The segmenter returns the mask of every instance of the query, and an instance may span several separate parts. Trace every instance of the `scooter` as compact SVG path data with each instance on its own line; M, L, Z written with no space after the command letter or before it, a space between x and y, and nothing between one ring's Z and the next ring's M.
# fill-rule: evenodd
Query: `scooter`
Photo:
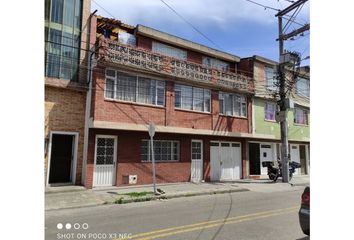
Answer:
M274 181L275 183L279 177L282 177L282 167L281 162L282 161L278 160L278 167L274 167L274 162L270 161L266 161L262 162L262 166L265 167L267 167L267 172L269 179ZM289 181L291 180L296 169L301 167L301 164L296 162L289 162Z

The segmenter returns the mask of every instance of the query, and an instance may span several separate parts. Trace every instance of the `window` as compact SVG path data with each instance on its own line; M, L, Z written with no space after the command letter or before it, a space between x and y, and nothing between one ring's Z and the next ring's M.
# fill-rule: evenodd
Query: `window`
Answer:
M213 58L207 57L203 57L202 60L202 64L208 66L210 68L215 68L222 71L229 71L229 63Z
M155 161L179 161L179 141L163 140L154 140L154 145ZM142 140L141 145L141 160L144 161L151 161L151 144L150 140Z
M113 164L114 160L113 158L114 156L114 138L97 138L96 149L96 164L98 165L102 165Z
M45 54L45 76L71 80L77 80L78 70L81 35L80 36L81 28L81 17L82 7L81 0L51 0L53 1L45 0L45 39L46 43Z
M267 89L272 90L277 90L277 85L276 87L277 81L275 71L275 69L271 67L265 67L265 71L266 85Z
M295 108L294 117L294 123L299 124L301 124L308 125L308 110L307 110L300 108Z
M274 121L275 121L276 108L276 104L267 102L265 104L264 110L265 116L265 120Z
M210 112L210 101L211 97L209 89L206 89L189 86L177 84L175 84L175 107L178 108L197 111L206 112Z
M302 78L298 78L296 82L296 94L300 96L307 97L311 96L310 95L310 81L307 79Z
M165 100L165 82L137 76L118 72L113 70L106 69L106 75L105 98L110 99L114 99L126 101L142 103L156 105L160 106L164 106Z
M183 50L170 46L160 43L156 42L152 42L152 52L158 53L164 55L182 60L187 60L187 52Z
M237 116L246 117L247 115L246 99L244 96L235 94L220 92L219 95L219 105L220 113L229 116Z

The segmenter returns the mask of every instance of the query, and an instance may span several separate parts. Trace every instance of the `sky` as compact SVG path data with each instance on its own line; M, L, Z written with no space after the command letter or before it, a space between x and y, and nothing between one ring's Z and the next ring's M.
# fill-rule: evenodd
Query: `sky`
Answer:
M92 0L91 5L92 12L97 9L97 15L120 20L123 22L134 26L140 24L213 48L233 54L242 58L255 55L259 55L275 61L279 61L279 46L276 40L278 35L278 20L275 16L277 11L257 5L246 0L133 0ZM310 32L306 31L303 36L298 36L293 40L285 41L285 50L301 52L301 57L304 58L310 55ZM298 28L303 24L310 23L309 14L309 2L306 2L294 20L296 23L290 23L285 32L288 33ZM292 4L287 0L254 0L254 2L276 9L283 9ZM187 21L202 33L202 35L164 4L163 1L171 7ZM300 65L310 65L310 60L303 60ZM283 20L284 27L287 21Z

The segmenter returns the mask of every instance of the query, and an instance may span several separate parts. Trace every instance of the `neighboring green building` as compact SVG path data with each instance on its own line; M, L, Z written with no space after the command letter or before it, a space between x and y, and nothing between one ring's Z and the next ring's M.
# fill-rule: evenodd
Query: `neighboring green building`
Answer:
M276 82L276 70L277 62L255 55L255 56L241 60L240 68L251 74L255 81L255 93L252 106L252 132L254 136L262 136L262 139L248 140L248 172L251 177L255 175L267 174L267 169L262 167L262 161L276 161L280 156L280 125L276 120L276 113L278 108L275 96L277 91ZM294 104L294 108L288 110L287 118L288 122L288 132L290 159L297 162L301 163L301 170L297 170L298 174L309 174L310 118L310 106L309 85L310 87L309 67L300 69L299 77L295 79L292 90L289 94L289 98L293 100Z

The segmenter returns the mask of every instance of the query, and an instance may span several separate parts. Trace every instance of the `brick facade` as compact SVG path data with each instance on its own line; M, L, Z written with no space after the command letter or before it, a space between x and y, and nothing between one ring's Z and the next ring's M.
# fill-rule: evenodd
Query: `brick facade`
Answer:
M137 184L152 184L152 166L151 162L145 162L141 161L141 140L149 140L148 132L129 131L125 131L101 129L91 129L89 135L89 150L87 166L87 172L85 185L88 189L92 187L93 179L95 144L96 135L110 135L117 136L118 140L117 148L117 166L115 184L119 186L123 185L123 175L137 175ZM191 180L191 143L192 139L203 140L203 179L210 182L210 141L227 141L240 142L244 150L245 141L238 138L230 138L222 137L186 135L178 134L156 133L153 140L176 140L180 142L180 157L179 161L170 162L166 161L156 163L156 179L157 183L187 182ZM246 152L242 149L242 162L246 162ZM245 175L244 169L241 175Z
M219 131L240 132L248 133L251 131L249 121L252 112L251 99L247 96L247 104L248 108L247 117L237 117L223 116L219 114L219 100L218 96L219 92L215 90L211 90L211 113L206 113L174 108L174 82L170 81L166 81L165 100L165 107L148 105L119 101L105 99L104 95L105 83L105 68L97 68L94 73L93 82L94 89L92 97L92 114L93 120L113 122L119 122L135 124L147 124L152 121L157 125L198 129L203 129Z
M79 133L79 137L77 153L76 178L76 184L80 184L81 178L83 154L83 150L85 115L86 93L85 91L81 91L47 86L45 88L45 138L49 139L51 131L70 132L74 132ZM45 178L47 182L48 160L48 153L45 157Z

